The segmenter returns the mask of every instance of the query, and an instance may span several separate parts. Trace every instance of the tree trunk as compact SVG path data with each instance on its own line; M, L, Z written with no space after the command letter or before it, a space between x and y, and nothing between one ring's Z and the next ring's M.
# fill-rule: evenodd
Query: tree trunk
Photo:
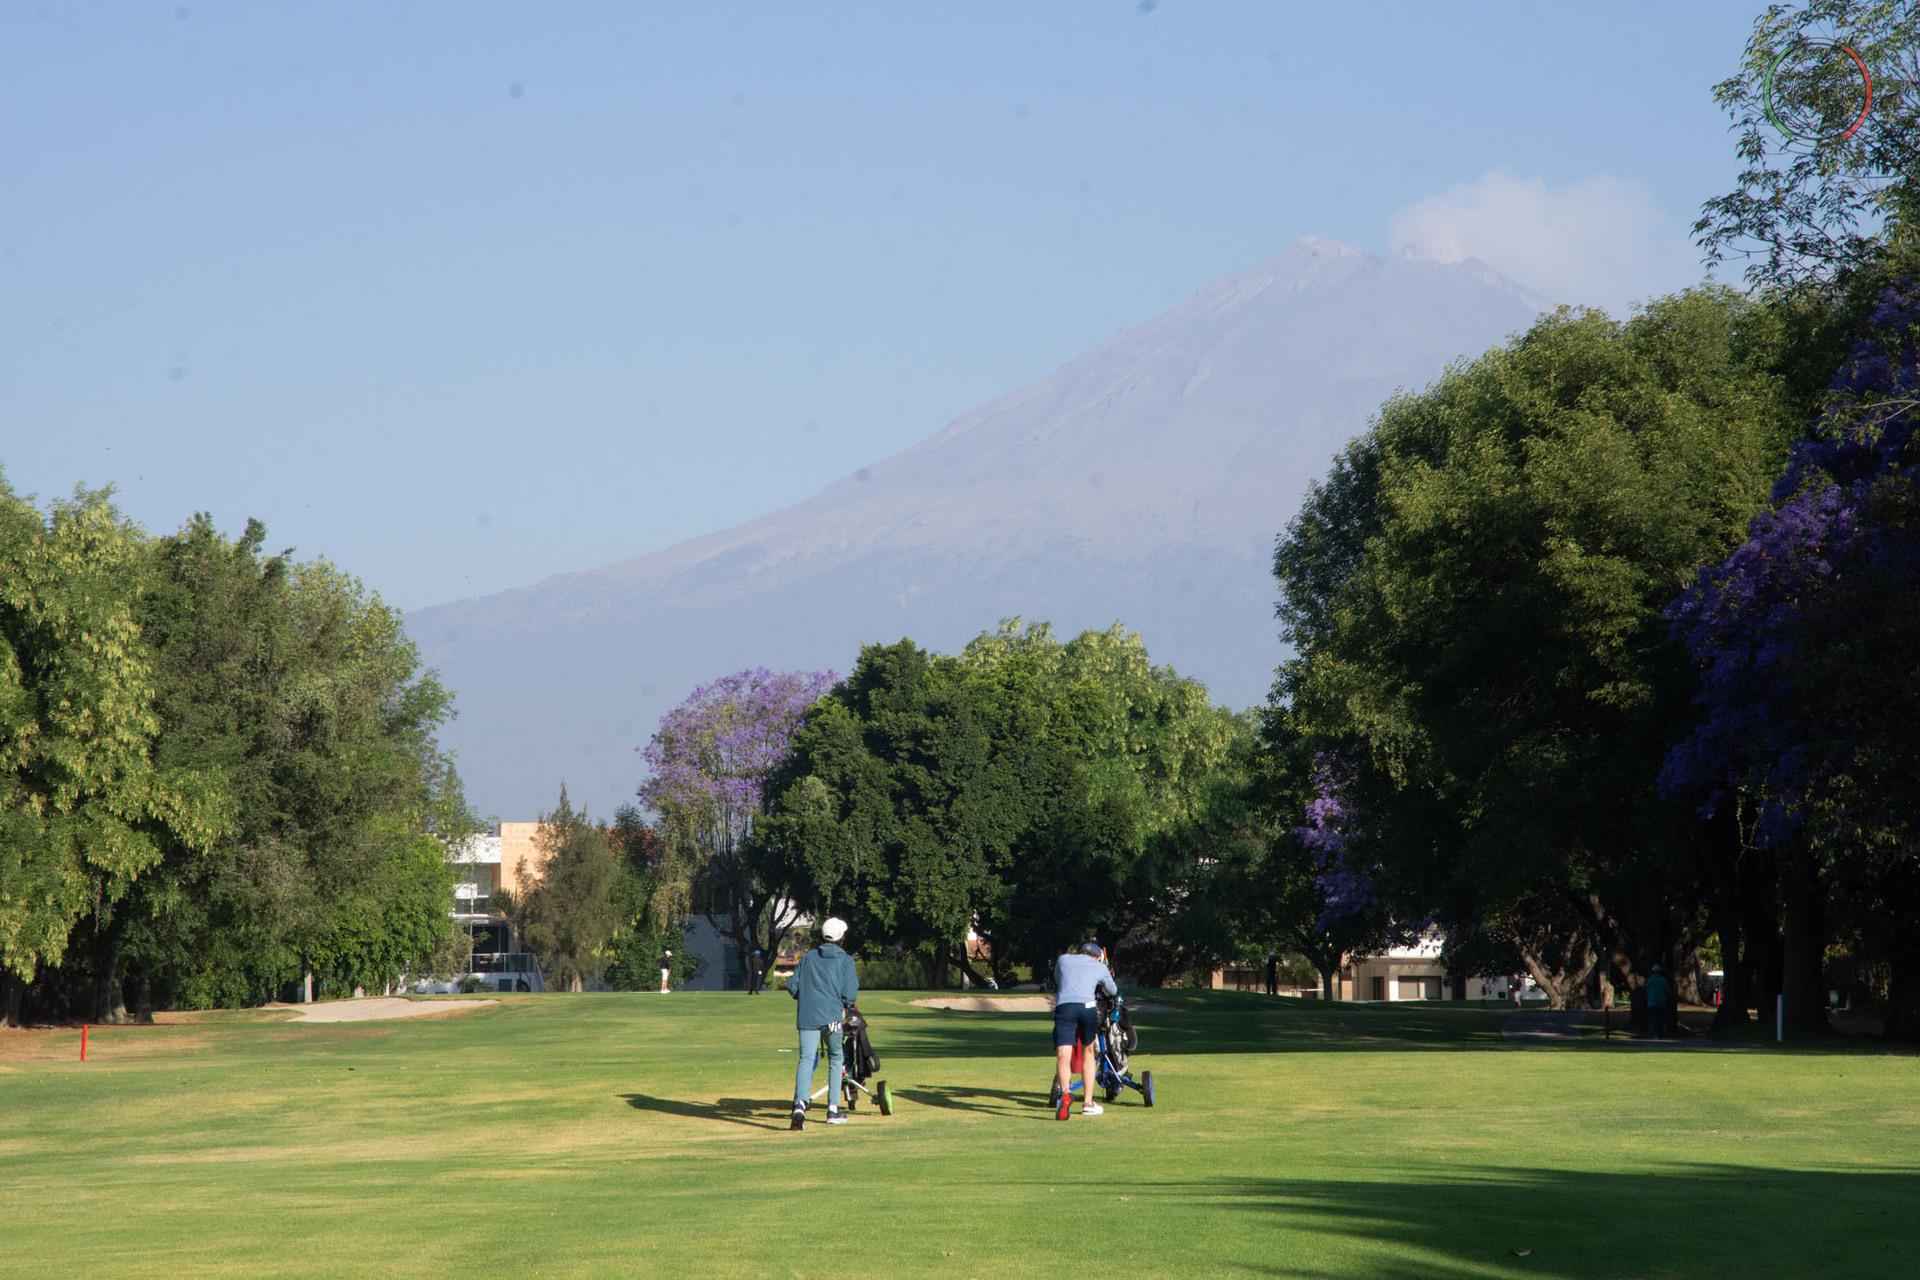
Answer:
M944 990L947 984L950 953L949 944L943 941L936 944L933 949L928 967L929 985L936 990Z
M135 1005L133 1019L137 1024L150 1025L154 1022L153 1014L152 985L150 975L144 970L135 983Z
M0 1026L16 1028L24 1026L23 1009L27 983L10 971L0 972L0 999L4 1000L0 1008Z
M982 989L990 989L996 985L996 980L983 979L962 952L956 954L954 962L974 985Z
M1609 921L1608 915L1597 893L1589 892L1570 895L1572 904L1590 924L1600 941L1598 961L1611 966L1627 987L1629 996L1628 1029L1633 1035L1643 1032L1646 1024L1643 979L1639 974L1633 956L1623 944L1620 930Z
M1909 927L1901 930L1889 956L1889 976L1883 1033L1883 1039L1903 1043L1920 1043L1920 939L1915 939Z
M92 1017L97 1024L108 1025L124 1024L129 1020L120 979L121 945L113 930L109 930L109 936L101 940L95 951L94 995Z
M1559 1010L1569 1008L1570 1001L1577 1007L1586 1003L1582 987L1599 959L1589 939L1582 933L1569 945L1564 968L1556 968L1533 949L1516 941L1517 948L1529 972L1548 998L1548 1009Z
M1330 1002L1337 998L1336 993L1336 985L1338 977L1338 968L1333 968L1320 971L1323 1001Z
M1781 990L1782 957L1779 912L1779 869L1771 850L1747 848L1742 855L1738 886L1745 980L1748 986L1747 995L1761 1023L1772 1023L1775 999Z
M1723 970L1720 1001L1710 1028L1715 1031L1746 1024L1749 1020L1748 1007L1751 997L1751 976L1742 953L1743 942L1735 894L1722 888L1713 894L1710 908L1720 941Z
M1783 959L1782 986L1787 1027L1801 1030L1827 1030L1823 965L1825 949L1824 890L1811 856L1803 852L1789 865L1783 883L1786 911L1786 926L1782 942Z
M1705 1003L1700 990L1700 970L1701 966L1700 951L1697 946L1687 946L1674 964L1676 1008L1679 1004L1699 1005Z

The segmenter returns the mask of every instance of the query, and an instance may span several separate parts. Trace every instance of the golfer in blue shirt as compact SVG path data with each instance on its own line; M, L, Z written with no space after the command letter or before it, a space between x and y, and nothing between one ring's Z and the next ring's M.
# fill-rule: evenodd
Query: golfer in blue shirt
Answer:
M1056 1049L1058 1094L1057 1119L1069 1119L1071 1060L1076 1041L1084 1046L1081 1067L1084 1115L1102 1115L1103 1109L1094 1099L1097 1053L1098 1016L1095 1001L1100 990L1116 996L1119 991L1111 973L1101 958L1103 951L1097 942L1087 942L1078 953L1070 952L1060 955L1055 964L1054 1044Z

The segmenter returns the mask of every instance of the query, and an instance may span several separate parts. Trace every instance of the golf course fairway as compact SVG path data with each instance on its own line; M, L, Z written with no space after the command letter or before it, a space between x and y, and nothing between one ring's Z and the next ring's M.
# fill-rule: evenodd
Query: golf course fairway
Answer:
M540 995L425 1019L305 1025L270 1011L176 1015L161 1026L93 1028L83 1064L77 1028L0 1033L0 1201L7 1230L0 1275L868 1276L1847 1277L1920 1275L1920 1059L1859 1040L1642 1045L1620 1040L1518 1045L1501 1037L1506 1011L1471 1004L1327 1005L1232 992L1151 992L1168 1010L1142 1013L1135 1070L1154 1070L1158 1106L1129 1093L1100 1116L1057 1122L1046 1108L1050 1022L1044 1013L955 1012L911 1006L912 992L873 992L861 1001L896 1104L891 1118L863 1105L846 1126L788 1133L794 1006L782 994Z

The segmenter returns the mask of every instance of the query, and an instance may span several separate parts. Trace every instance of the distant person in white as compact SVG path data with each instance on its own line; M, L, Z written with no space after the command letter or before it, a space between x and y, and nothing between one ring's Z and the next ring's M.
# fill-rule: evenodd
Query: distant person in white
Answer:
M1102 958L1103 951L1097 942L1087 942L1078 953L1068 951L1056 959L1054 973L1056 988L1054 1030L1059 1096L1056 1113L1059 1120L1068 1120L1072 1095L1070 1091L1071 1061L1076 1041L1084 1046L1081 1067L1083 1095L1082 1115L1101 1115L1104 1109L1093 1099L1097 1066L1096 1038L1098 1033L1097 992L1118 995L1117 985Z
M661 980L660 993L667 994L670 990L669 984L671 969L671 962L672 954L671 950L665 950L662 957L660 975Z

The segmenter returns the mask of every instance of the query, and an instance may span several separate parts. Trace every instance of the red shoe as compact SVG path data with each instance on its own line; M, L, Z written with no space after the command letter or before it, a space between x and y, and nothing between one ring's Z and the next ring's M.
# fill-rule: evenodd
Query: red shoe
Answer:
M1056 1114L1058 1120L1063 1121L1067 1120L1071 1113L1072 1096L1070 1092L1065 1092L1060 1096Z

